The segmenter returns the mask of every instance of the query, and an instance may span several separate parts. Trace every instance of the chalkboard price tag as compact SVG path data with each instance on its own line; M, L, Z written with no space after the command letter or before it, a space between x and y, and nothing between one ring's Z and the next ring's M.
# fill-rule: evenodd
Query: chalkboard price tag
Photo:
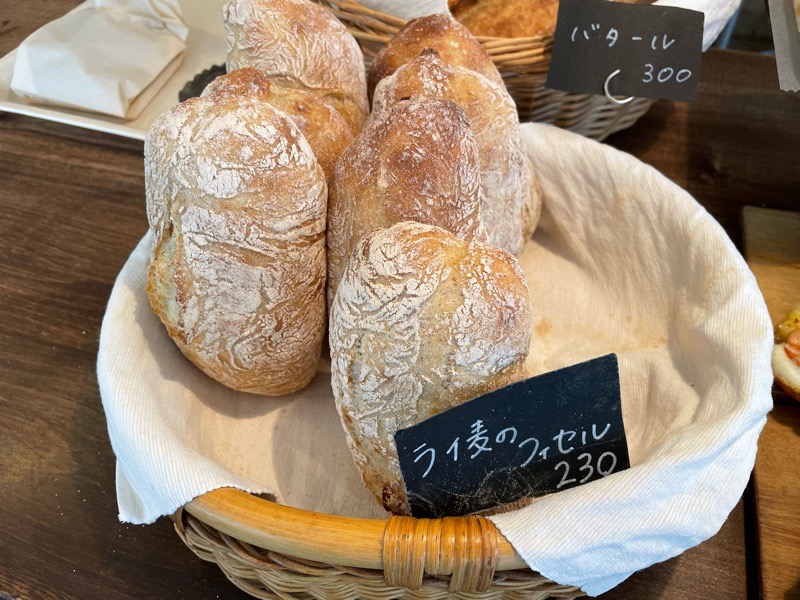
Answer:
M612 354L519 382L480 397L395 433L402 475L413 516L428 518L462 515L512 502L524 497L533 497L581 485L630 467L622 414L617 356Z
M704 16L702 12L682 8L640 4L626 4L600 0L561 0L554 37L554 46L546 87L581 94L604 94L606 86L611 97L629 96L691 101L696 98L702 49Z

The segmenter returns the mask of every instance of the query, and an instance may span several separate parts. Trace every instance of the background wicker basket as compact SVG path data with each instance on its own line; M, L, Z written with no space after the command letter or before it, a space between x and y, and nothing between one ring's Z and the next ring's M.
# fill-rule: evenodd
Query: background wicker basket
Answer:
M392 517L386 521L340 517L283 506L231 488L221 488L200 496L172 515L176 530L183 541L201 559L216 563L236 586L256 598L315 598L323 600L388 599L442 599L446 598L516 600L574 599L585 595L579 588L560 585L526 568L522 560L489 520L482 517L460 517L435 520Z
M623 106L612 102L602 95L579 95L544 88L549 68L553 44L553 35L524 38L500 38L478 37L502 75L509 92L516 102L520 120L548 123L600 141L615 132L629 127L651 107L655 100L638 97ZM407 21L367 8L357 3L345 0L313 0L332 11L356 38L360 43L368 65L373 57Z

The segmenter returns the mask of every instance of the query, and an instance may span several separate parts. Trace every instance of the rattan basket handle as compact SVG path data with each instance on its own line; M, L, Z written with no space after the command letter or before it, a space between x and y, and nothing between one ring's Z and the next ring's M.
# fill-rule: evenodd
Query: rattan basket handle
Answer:
M418 519L407 517L391 517L387 522L383 538L383 560L385 581L388 586L406 588L412 590L421 588L424 574L437 575L451 575L450 592L483 592L490 586L498 563L498 531L492 522L482 517L471 516L467 517L448 517L440 519Z

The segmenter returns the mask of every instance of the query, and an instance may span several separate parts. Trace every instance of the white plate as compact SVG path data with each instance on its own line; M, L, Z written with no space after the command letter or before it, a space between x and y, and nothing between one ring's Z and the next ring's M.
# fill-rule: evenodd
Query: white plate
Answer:
M147 130L156 117L178 103L178 93L190 79L202 71L216 64L224 64L226 53L225 34L221 18L221 10L224 0L180 0L183 15L189 30L185 55L181 65L139 117L133 120L126 120L105 115L63 108L41 106L29 103L12 92L10 86L16 55L16 49L0 59L0 111L21 114L140 140L144 140Z

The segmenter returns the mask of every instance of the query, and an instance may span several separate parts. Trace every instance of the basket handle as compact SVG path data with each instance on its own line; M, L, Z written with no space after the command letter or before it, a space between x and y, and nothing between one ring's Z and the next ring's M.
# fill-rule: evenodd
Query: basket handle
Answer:
M393 516L387 522L383 537L383 555L384 577L387 585L415 590L421 588L424 574L435 575L451 575L449 590L453 592L482 592L487 590L492 583L499 556L498 545L499 532L491 521L480 516L448 517L440 519L421 519Z

